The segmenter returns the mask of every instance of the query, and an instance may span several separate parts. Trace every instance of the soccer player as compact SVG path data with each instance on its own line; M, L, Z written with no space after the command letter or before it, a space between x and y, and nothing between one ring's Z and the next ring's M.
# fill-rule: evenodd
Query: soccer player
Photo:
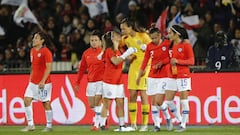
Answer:
M78 72L77 77L75 89L77 91L79 91L79 88L80 82L82 78L86 71L88 71L87 78L88 82L86 90L86 95L88 98L88 102L91 109L95 112L94 123L94 124L91 130L95 131L99 129L100 117L100 115L102 107L101 102L102 104L102 81L104 70L104 61L101 59L97 59L98 54L102 51L101 44L101 34L99 30L95 30L91 33L90 38L90 48L89 48L83 53Z
M50 50L46 47L47 43L47 40L44 34L40 32L37 32L34 36L32 40L33 44L32 45L33 47L30 52L31 65L30 80L25 92L24 97L25 113L28 124L25 128L20 131L24 132L36 130L35 129L33 117L32 102L32 100L37 100L43 103L46 115L46 128L41 131L46 132L48 132L52 130L52 121L53 115L51 105L50 103L52 90L52 85L50 77L50 73L52 68L52 54Z
M150 29L149 34L152 40L152 42L148 44L145 53L144 58L137 80L137 84L139 84L140 78L144 75L145 69L150 59L151 61L151 66L147 82L147 89L146 93L150 96L151 96L152 104L152 108L151 106L152 112L152 118L154 123L154 127L153 131L157 132L160 131L160 117L159 110L162 110L164 115L166 119L167 127L168 130L172 130L173 126L171 122L171 118L169 113L168 111L167 104L164 102L166 84L167 82L167 64L170 61L168 52L169 48L170 42L169 40L162 39L161 36L160 32L158 28L154 28Z
M122 131L122 132L126 131L130 131L128 127L125 127L124 118L124 96L125 98L124 87L122 77L122 70L123 60L128 56L136 52L136 49L132 48L128 48L128 50L121 55L121 52L118 50L119 42L121 38L116 32L111 31L103 35L102 39L105 50L103 56L103 58L105 62L105 68L103 78L103 108L101 114L101 120L100 124L101 130L106 130L105 125L107 117L107 112L110 108L110 107L112 100L116 100L117 111L119 122L119 128L113 131Z
M188 93L191 89L191 83L190 70L189 66L194 64L194 55L192 47L190 43L183 40L187 37L185 36L186 30L178 25L173 25L173 26L169 28L168 35L171 42L169 51L170 61L168 71L168 75L169 79L166 86L166 102L169 108L174 115L180 122L180 124L179 129L175 130L177 132L182 132L186 130L186 125L188 118L189 114L189 110ZM176 106L173 100L176 93L177 92L181 93L180 94L180 98L182 111L182 116L180 116L180 114L179 110L177 110Z
M122 49L124 44L127 47L133 47L137 48L138 51L129 57L127 58L131 60L131 62L128 74L128 87L130 94L129 106L129 110L131 126L133 131L137 130L137 100L138 92L139 92L141 97L142 119L142 125L139 131L147 131L148 129L148 123L149 111L150 109L149 104L148 97L146 93L146 79L148 75L149 69L149 65L146 69L146 70L145 74L141 77L139 85L136 84L136 82L142 61L143 61L146 45L147 44L151 42L151 40L149 36L146 32L138 32L138 28L135 27L135 22L126 18L127 19L123 19L120 25L121 31L124 36L123 36L121 45Z

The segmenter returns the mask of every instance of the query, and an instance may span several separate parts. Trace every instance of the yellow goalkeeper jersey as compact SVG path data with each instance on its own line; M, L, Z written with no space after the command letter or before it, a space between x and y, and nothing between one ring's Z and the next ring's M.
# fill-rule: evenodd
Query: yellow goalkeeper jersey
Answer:
M133 47L137 48L137 52L133 54L137 57L131 62L128 74L128 89L135 90L146 90L146 86L147 82L146 81L148 75L149 69L150 71L150 66L147 67L145 75L141 78L140 83L137 87L136 82L136 80L138 76L139 71L144 57L144 53L145 53L140 47L141 45L146 44L146 45L150 43L151 41L151 39L147 33L143 32L136 32L136 35L133 37L129 35L125 36L122 37L122 43L120 44L124 45L123 44L127 46L128 47Z

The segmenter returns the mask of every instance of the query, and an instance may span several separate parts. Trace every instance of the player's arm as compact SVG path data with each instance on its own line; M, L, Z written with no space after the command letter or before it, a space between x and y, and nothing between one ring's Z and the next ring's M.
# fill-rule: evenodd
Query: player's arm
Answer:
M195 62L193 50L190 44L186 44L185 47L185 54L187 58L188 59L180 59L172 58L171 61L172 66L173 64L186 65L190 65L188 66L193 65L194 65L194 60Z
M150 58L150 51L148 47L146 47L146 48L143 61L141 66L139 72L136 82L136 83L138 86L140 82L140 78L145 74L145 69L147 65Z
M43 77L39 84L39 88L42 89L44 88L45 82L48 77L49 76L52 69L52 62L47 62L46 65L46 69L44 73Z
M87 69L87 63L85 58L85 54L84 52L81 60L79 63L79 67L77 75L77 80L75 82L75 91L78 92L79 90L79 85L82 78Z
M85 53L84 53L80 62L79 63L79 68L78 70L76 83L78 86L83 76L87 69L87 63L85 57Z
M122 55L118 57L119 56L115 56L111 57L111 62L115 65L117 65L127 58L127 57L136 52L137 52L137 49L133 47L131 47L127 49Z
M29 83L30 81L31 83L32 77L32 71L30 71Z

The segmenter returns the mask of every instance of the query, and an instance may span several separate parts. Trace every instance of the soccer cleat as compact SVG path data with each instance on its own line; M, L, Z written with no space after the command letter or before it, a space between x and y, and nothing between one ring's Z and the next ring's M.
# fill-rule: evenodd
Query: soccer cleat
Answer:
M180 129L175 130L175 132L183 132L187 129L185 127L184 129L181 125L179 128Z
M149 131L148 130L148 126L146 125L142 125L144 126L140 126L142 127L138 130L141 132Z
M166 119L166 127L168 131L171 131L173 129L173 125L171 119Z
M137 129L138 129L136 124L133 124L129 127L128 127L130 131L137 131Z
M42 132L51 132L52 130L52 128L49 128L47 127L43 129Z
M35 130L35 126L33 125L31 126L27 126L24 128L20 130L23 132L34 131Z
M117 129L114 129L115 132L128 132L132 131L132 127L129 127L121 126Z
M160 127L156 126L154 126L153 131L154 132L159 132L160 131Z
M105 126L102 126L100 127L101 131L105 131L108 130L108 128L107 130Z
M100 129L98 127L94 126L91 128L91 131L98 131Z
M110 128L109 117L107 117L105 125L105 128L108 129Z

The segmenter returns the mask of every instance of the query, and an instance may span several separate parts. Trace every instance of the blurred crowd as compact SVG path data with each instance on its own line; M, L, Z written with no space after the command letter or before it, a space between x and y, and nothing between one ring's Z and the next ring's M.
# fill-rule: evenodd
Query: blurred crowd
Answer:
M227 45L231 46L230 54L224 57L230 57L230 64L225 68L230 68L239 67L240 63L240 0L233 0L229 2L226 0L107 0L108 12L94 16L90 16L88 7L81 2L89 0L28 0L28 6L34 14L45 32L48 36L50 40L48 45L53 52L54 61L71 61L74 69L81 58L82 53L89 47L89 34L95 29L100 29L104 33L118 27L121 20L126 17L136 20L139 26L150 28L157 21L163 10L169 7L167 19L167 25L180 11L183 16L199 15L199 26L193 28L194 34L197 38L197 40L193 47L196 59L195 65L207 66L206 67L211 69L209 62L211 62L209 52L209 48L215 47L217 52L222 47L216 46L215 41L217 32L221 31L225 32ZM24 23L24 27L19 27L13 20L13 16L18 6L5 5L3 3L0 7L0 26L4 29L4 34L0 34L0 70L6 70L9 68L26 68L30 66L29 50L31 49L32 36L34 32L39 31L39 25L28 22ZM212 55L211 53L211 58L216 56L214 52ZM220 51L223 53L226 51Z

